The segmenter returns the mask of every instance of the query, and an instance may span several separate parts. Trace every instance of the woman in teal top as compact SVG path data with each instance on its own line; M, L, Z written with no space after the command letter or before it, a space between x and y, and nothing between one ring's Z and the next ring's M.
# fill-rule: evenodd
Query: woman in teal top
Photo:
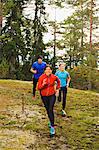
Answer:
M71 79L69 74L66 70L65 72L65 65L64 64L60 64L59 66L59 70L54 74L60 79L61 85L61 89L60 87L59 94L58 101L61 102L61 92L63 95L62 108L62 116L66 116L65 108L66 106L66 101L67 89L69 85L70 81L70 79Z

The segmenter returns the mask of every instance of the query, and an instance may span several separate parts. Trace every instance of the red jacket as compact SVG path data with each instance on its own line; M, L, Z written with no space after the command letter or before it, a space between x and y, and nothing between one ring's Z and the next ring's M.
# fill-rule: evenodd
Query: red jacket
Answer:
M52 74L49 76L45 75L47 74L42 74L39 79L38 82L38 90L40 90L42 96L49 96L55 94L56 91L55 90L55 86L54 88L55 82L57 82L57 84L56 89L59 89L60 87L60 81L58 77L53 74ZM43 86L43 80L47 81L46 82Z

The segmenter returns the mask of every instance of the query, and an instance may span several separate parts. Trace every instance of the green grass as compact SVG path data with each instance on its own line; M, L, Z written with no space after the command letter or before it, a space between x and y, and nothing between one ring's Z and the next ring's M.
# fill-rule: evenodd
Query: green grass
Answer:
M8 129L8 126L10 126L9 130L14 130L13 126L18 123L20 127L21 126L20 130L28 132L28 131L32 132L36 136L36 140L35 147L32 143L27 147L34 147L39 150L44 150L61 149L62 146L66 145L67 149L76 150L98 150L99 148L98 140L99 132L99 116L98 112L99 108L99 94L91 91L86 91L74 89L69 88L67 96L67 107L66 105L67 118L63 117L61 117L60 113L61 107L61 103L56 103L55 106L55 122L56 136L52 139L50 139L49 134L49 130L47 126L48 122L48 120L45 109L42 105L41 98L40 100L39 92L37 92L37 100L33 101L31 98L32 84L30 83L11 80L0 80L0 86L3 88L0 88L0 95L1 99L2 97L7 99L7 104L6 109L9 110L5 112L1 111L0 118L0 122L2 125L0 129L3 131L5 129ZM12 114L7 113L10 111L17 111L18 108L18 110L19 116L22 112L21 110L22 104L22 99L24 99L25 106L24 107L25 111L29 111L34 112L34 116L30 118L25 119L21 117L21 119L19 118L15 120L14 121L15 117L12 121L12 117L14 116L13 112ZM24 142L25 144L25 140L24 138ZM3 150L7 149L7 147ZM63 140L60 139L65 139ZM4 128L3 127L4 124Z

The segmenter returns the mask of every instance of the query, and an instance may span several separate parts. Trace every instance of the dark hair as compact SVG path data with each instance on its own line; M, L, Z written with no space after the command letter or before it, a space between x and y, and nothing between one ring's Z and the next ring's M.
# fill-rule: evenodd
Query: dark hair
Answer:
M48 64L47 64L44 70L46 70L46 68L48 68L49 67L52 71L52 66L51 66Z
M42 59L44 58L40 55L36 58L38 59Z
M63 64L64 64L65 67L65 64L64 63L61 63L60 62L59 67Z

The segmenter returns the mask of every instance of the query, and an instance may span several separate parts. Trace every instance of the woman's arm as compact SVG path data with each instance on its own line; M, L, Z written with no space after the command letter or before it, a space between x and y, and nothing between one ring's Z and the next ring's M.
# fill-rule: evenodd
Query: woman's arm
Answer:
M56 89L60 89L60 81L58 77L56 75L56 79L57 83Z
M72 77L68 76L67 81L67 87L69 87L69 85L71 78Z

